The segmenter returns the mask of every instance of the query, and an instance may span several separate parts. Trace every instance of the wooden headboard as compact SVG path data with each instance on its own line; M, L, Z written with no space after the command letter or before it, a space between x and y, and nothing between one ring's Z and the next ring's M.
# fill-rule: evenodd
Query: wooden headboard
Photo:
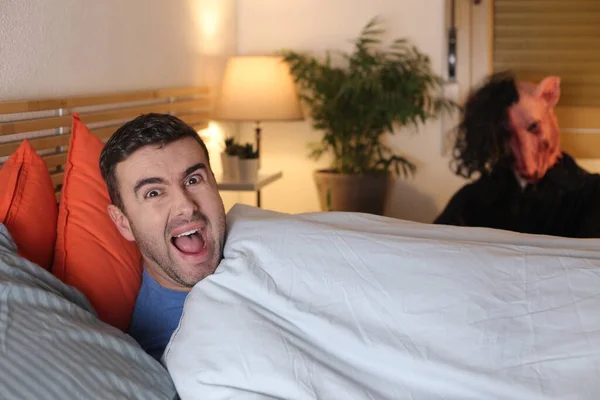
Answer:
M169 113L177 116L199 131L208 127L210 115L210 88L204 86L198 87L171 88L75 97L0 102L0 166L19 146L26 137L43 158L50 172L58 199L62 184L63 172L70 140L71 114L76 111L89 130L104 142L124 123L142 114L154 112L159 113Z

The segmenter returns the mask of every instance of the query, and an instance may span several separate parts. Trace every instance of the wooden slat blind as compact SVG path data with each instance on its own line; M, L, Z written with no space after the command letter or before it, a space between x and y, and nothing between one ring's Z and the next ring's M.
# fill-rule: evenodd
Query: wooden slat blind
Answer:
M493 67L495 71L510 69L514 71L520 79L538 81L549 75L557 75L561 77L561 95L559 107L600 107L600 0L494 0L493 21Z

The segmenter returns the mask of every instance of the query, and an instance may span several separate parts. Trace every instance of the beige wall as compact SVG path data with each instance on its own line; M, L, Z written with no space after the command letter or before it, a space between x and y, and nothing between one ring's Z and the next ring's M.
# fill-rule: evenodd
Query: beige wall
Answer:
M330 0L326 1L312 0L284 1L278 0L238 0L238 54L268 54L284 47L300 50L321 52L326 49L349 49L349 42L372 16L380 15L385 18L391 37L407 36L423 51L430 55L435 72L442 73L446 46L445 31L445 0ZM400 132L389 140L392 146L412 158L419 167L417 175L413 180L400 180L394 187L387 214L396 217L428 222L432 220L463 181L453 176L448 167L448 158L442 155L442 145L443 133L453 121L432 121L417 132L409 131ZM311 173L314 169L327 165L326 161L316 163L306 157L306 143L321 137L311 127L309 121L296 123L265 123L263 129L262 149L264 155L263 168L268 169L281 169L284 173L284 179L266 188L263 193L264 207L290 213L318 211L318 200ZM252 139L252 125L243 125L241 131L242 138ZM253 203L253 197L241 196L244 202Z
M115 90L126 90L162 86L173 86L201 84L215 80L220 65L226 56L236 51L235 0L101 0L5 0L0 3L0 61L0 99L5 100L26 98L99 93Z
M228 56L235 54L237 41L236 26L236 0L1 0L0 5L0 101L89 94L163 87L171 87L208 84L216 87ZM216 169L220 167L218 154L221 135L231 129L231 125L213 124L207 133L213 138L209 144ZM224 193L224 199L228 207L238 199L234 194Z

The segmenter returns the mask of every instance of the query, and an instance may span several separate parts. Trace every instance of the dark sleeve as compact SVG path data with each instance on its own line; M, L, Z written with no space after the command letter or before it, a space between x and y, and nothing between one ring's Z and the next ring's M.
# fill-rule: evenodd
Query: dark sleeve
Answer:
M440 215L434 220L434 224L452 225L459 226L466 226L465 214L466 206L470 201L470 197L472 196L472 190L471 185L466 185L454 194Z
M583 194L588 205L585 212L581 218L577 237L582 238L600 238L600 176L594 175L586 184L586 189Z
M577 237L582 238L600 238L600 210L597 208L592 210L587 214L580 227Z

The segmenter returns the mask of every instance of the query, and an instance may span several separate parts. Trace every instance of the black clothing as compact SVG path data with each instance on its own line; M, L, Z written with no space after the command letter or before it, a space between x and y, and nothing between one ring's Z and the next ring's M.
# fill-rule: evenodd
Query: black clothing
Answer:
M577 238L600 238L600 174L592 174L579 167L568 154L564 153L562 157L546 174L540 181L522 188L512 170L507 168L498 168L490 174L464 186L452 197L444 210L433 223L437 224L484 227L528 233Z

